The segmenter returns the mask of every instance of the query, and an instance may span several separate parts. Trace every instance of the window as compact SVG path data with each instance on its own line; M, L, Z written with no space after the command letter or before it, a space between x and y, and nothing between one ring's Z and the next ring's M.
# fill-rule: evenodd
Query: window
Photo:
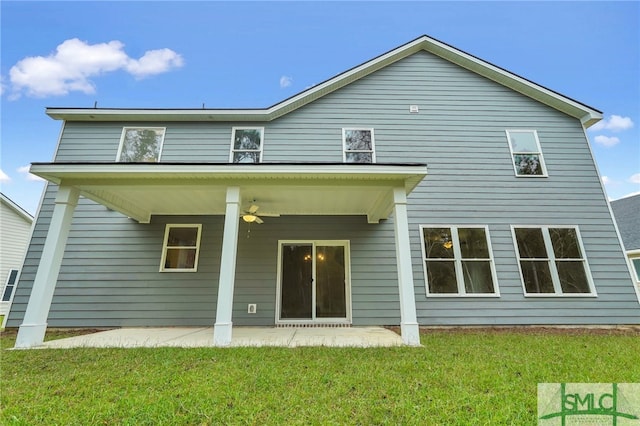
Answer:
M13 291L14 291L17 280L19 270L15 269L10 269L8 277L4 289L2 296L2 302L7 302L12 300Z
M230 159L231 163L260 163L262 158L263 134L264 130L263 128L232 128L232 143Z
M547 175L537 133L535 130L506 130L508 140L513 160L515 172L516 176L521 176L546 177Z
M117 155L117 162L159 162L165 133L165 128L130 128L124 127L122 134L119 149Z
M460 227L435 227L421 226L423 256L427 289L427 295L457 296L500 296L495 283L495 273L487 228L470 226Z
M197 269L199 249L202 225L198 224L166 224L162 257L160 271L190 271L195 272Z
M578 229L573 227L514 227L513 232L516 243L519 264L525 295L595 295L595 291L585 257Z
M631 260L632 268L634 272L634 277L636 281L636 284L640 290L640 257L634 257L629 260Z
M346 163L375 163L374 138L373 129L344 128L343 131L343 145L344 149L343 154L343 161Z

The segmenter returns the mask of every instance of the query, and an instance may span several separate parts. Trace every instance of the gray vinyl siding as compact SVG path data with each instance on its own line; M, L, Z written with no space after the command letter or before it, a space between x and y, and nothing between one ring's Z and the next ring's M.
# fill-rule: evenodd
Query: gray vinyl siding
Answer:
M74 326L93 327L175 325L210 325L214 323L217 291L222 225L222 217L183 216L175 217L154 217L150 224L142 225L81 197L75 212L48 320L49 326L58 327ZM198 271L193 273L159 273L165 227L167 223L203 223L202 246ZM56 187L50 184L38 219L8 324L12 326L20 325L18 319L23 317L51 216Z
M640 323L640 308L582 126L577 120L428 53L419 52L269 123L66 123L56 161L114 161L123 125L166 126L162 161L228 162L232 127L251 126L265 127L263 162L342 161L342 127L374 127L376 156L378 163L425 162L430 173L409 197L408 209L417 313L420 325L603 324ZM203 226L200 270L193 274L162 274L157 271L165 223L173 223L184 218L154 217L150 225L139 225L86 200L77 210L50 317L50 325L211 325L214 321L223 217L188 217ZM393 218L376 225L367 225L364 217L267 217L265 225L253 225L247 239L247 225L241 222L239 240L233 319L237 325L269 325L274 324L278 239L339 239L351 242L353 324L398 324L400 320L393 226ZM419 225L488 225L500 293L500 298L426 298ZM511 231L511 225L578 226L598 296L591 298L566 297L534 298L524 296ZM515 177L505 129L537 130L549 178ZM53 199L46 197L23 277L9 325L18 325L23 312ZM258 303L257 314L247 314L247 303ZM409 105L419 105L419 114L409 114ZM106 279L111 270L118 279Z
M155 216L151 224L141 225L86 199L81 199L75 213L47 324L52 327L191 326L212 326L215 320L223 225L223 216ZM278 241L296 239L319 240L334 239L349 240L351 244L351 264L353 323L357 325L398 324L400 320L392 228L368 224L364 217L285 216L278 218L269 218L269 227L240 223L236 280L234 295L233 322L237 325L271 325L275 323ZM202 223L202 234L198 272L158 272L166 223ZM42 209L9 320L9 327L18 326L25 310L52 210ZM370 254L365 248L372 244L371 239L387 247ZM247 315L247 303L257 303L257 314ZM51 185L45 199L52 201L56 189Z
M269 225L248 225L242 222L240 227L233 318L236 325L274 325L276 312L277 260L280 240L348 240L350 244L351 288L353 325L391 325L399 323L400 318L393 230L388 224L378 225L368 224L365 217L351 216L283 216L279 218L265 218ZM257 314L247 314L247 303L257 303ZM377 250L368 249L375 243Z

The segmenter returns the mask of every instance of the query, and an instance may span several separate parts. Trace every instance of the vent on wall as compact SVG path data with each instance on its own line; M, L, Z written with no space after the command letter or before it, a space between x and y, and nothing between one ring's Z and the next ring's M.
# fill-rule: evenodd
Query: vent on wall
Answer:
M409 112L412 113L419 113L419 106L417 105L410 105L409 108Z

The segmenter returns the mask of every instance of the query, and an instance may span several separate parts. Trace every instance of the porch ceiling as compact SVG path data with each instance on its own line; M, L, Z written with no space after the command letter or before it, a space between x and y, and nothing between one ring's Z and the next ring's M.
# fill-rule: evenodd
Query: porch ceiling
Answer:
M78 188L82 195L134 219L142 223L148 223L153 215L224 215L226 207L226 191L229 186L240 187L243 209L248 209L254 199L262 214L283 215L366 215L370 224L388 218L393 208L393 189L402 187L408 195L427 174L426 164L259 164L127 163L33 163L30 172L56 184Z

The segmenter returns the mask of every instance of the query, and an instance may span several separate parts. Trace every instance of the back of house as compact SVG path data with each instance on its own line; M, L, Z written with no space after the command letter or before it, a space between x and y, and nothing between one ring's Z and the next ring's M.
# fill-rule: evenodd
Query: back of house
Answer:
M404 341L414 345L418 326L463 325L640 324L640 305L584 129L601 119L600 112L425 35L268 108L240 110L190 109L100 109L49 108L48 114L64 123L53 163L34 164L31 172L49 180L9 319L9 326L60 327L216 326L216 343L228 343L232 325L328 326L401 325ZM31 288L40 288L46 296L35 301Z

